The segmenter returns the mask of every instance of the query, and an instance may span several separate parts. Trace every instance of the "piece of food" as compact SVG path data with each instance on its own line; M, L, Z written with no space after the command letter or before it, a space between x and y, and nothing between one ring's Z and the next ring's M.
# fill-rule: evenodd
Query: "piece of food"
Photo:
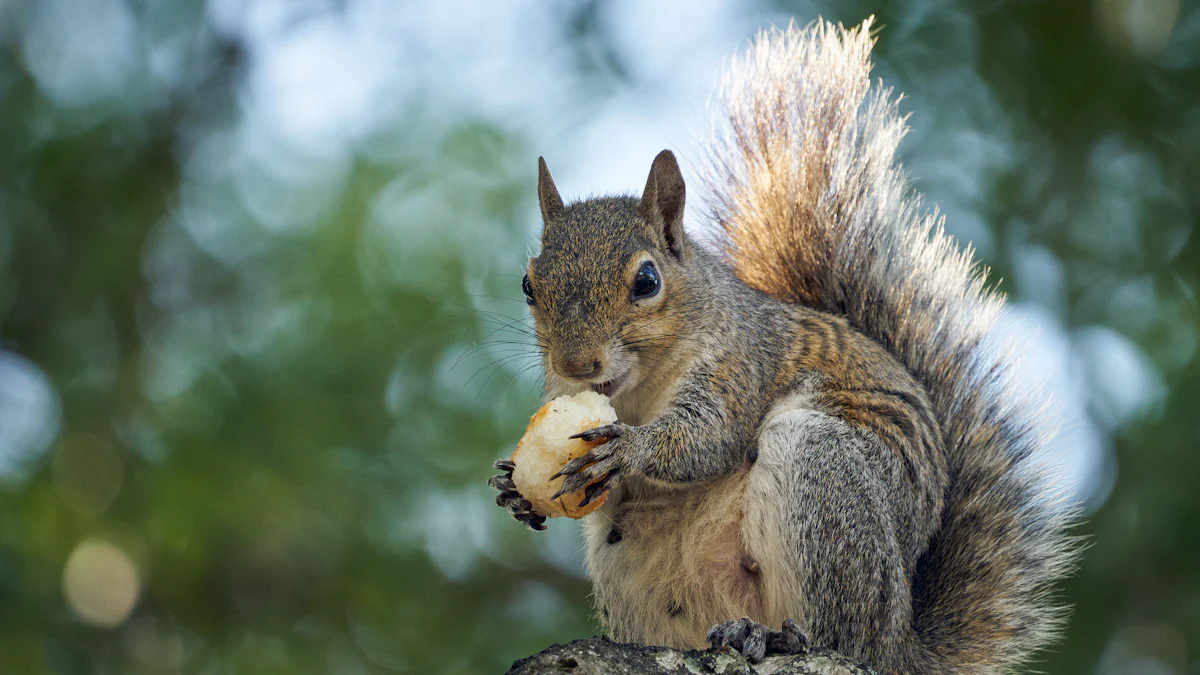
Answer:
M584 490L550 499L562 487L563 477L549 479L569 461L582 456L594 447L603 443L603 439L590 442L569 438L575 434L615 422L617 416L607 397L592 391L585 391L573 396L558 397L548 402L532 416L526 431L511 458L516 466L511 477L521 495L532 503L534 512L547 517L567 516L578 519L599 508L607 500L607 492L596 497L584 507L579 506L585 495Z

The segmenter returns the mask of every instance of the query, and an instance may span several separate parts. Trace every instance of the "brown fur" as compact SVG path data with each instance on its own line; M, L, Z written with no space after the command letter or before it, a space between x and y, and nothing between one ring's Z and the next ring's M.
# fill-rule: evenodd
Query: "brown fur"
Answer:
M985 292L966 255L929 229L931 221L910 198L892 154L903 127L886 93L872 92L866 77L870 44L866 26L856 32L825 26L762 37L745 63L735 63L723 94L729 126L715 138L711 210L724 231L722 260L696 244L683 232L684 181L669 151L655 158L642 198L608 197L564 205L543 161L539 165L539 198L545 223L541 250L528 269L549 397L613 383L622 434L603 446L616 483L606 504L587 521L588 566L602 623L618 639L697 648L711 625L745 616L774 627L791 617L821 646L833 647L889 673L995 673L1013 667L1054 636L1061 616L1045 594L1071 561L1073 548L1061 534L1070 512L1056 505L1054 487L1027 466L1042 439L1031 431L1035 406L1004 379L1005 364L981 345L1001 300ZM633 276L647 259L661 272L662 288L654 297L632 297Z

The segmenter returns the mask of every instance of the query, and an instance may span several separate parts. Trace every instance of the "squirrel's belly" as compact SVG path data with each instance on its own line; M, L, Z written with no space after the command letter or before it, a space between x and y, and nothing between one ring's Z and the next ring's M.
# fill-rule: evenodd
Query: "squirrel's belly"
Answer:
M645 485L626 485L620 503L587 517L587 566L592 579L597 615L613 639L688 648L704 648L707 631L717 623L746 616L763 623L778 624L782 617L765 616L763 597L764 572L742 534L747 473L744 469L707 486L667 491Z

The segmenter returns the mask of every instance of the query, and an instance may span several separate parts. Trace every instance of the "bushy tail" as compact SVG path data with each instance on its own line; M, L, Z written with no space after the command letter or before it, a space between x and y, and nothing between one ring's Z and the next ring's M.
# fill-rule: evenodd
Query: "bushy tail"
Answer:
M1006 354L985 339L1004 306L1003 299L984 287L984 273L973 265L971 250L960 250L911 190L894 154L906 128L891 91L870 83L871 20L852 30L825 23L762 34L744 57L731 62L721 86L706 181L712 215L719 226L718 242L742 281L773 296L847 317L856 328L887 346L928 389L947 441L953 482L939 534L921 563L914 591L914 627L921 653L931 654L933 672L1001 672L1019 664L1058 635L1066 611L1051 598L1052 584L1070 571L1078 546L1063 533L1073 513L1063 506L1061 491L1033 467L1032 456L1047 440L1035 427L1040 407L1009 384Z

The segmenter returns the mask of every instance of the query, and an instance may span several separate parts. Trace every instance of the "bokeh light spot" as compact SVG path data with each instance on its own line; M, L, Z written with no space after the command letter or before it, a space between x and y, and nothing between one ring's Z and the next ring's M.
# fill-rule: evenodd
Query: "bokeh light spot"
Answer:
M136 603L140 593L140 582L135 564L127 553L112 543L89 538L80 543L68 557L63 576L63 591L68 604L74 613L87 623L104 628L116 627L127 619Z
M31 362L13 353L0 351L0 480L22 480L31 460L41 455L50 445L58 432L60 417L58 397L49 379L41 369Z
M1179 16L1180 4L1178 0L1098 0L1096 11L1102 34L1115 46L1143 57L1153 56L1162 50L1168 42Z
M137 66L137 22L128 5L120 0L48 0L31 5L36 9L30 13L25 27L23 51L26 61L45 94L64 106L86 106L102 102L124 91L134 76Z

